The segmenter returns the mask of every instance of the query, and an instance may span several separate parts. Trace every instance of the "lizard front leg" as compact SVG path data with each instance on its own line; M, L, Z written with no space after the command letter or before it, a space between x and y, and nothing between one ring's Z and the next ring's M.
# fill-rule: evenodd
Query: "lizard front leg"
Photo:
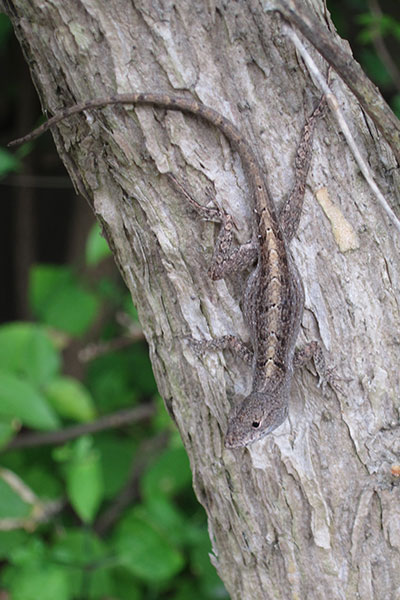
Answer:
M258 259L258 245L254 239L242 245L237 248L233 248L233 234L234 222L233 217L215 205L213 206L205 206L199 203L194 199L180 182L172 174L168 174L169 178L177 188L184 196L191 207L195 210L202 220L220 223L221 226L215 246L210 266L208 270L208 274L213 281L222 279L231 274L243 271L249 268Z
M319 379L319 385L324 390L327 384L331 386L331 388L338 392L344 393L338 383L338 378L335 374L335 368L327 365L323 351L319 342L314 340L315 341L310 342L300 349L296 349L295 351L293 364L295 368L299 368L313 360Z
M215 205L210 207L199 204L173 175L169 173L169 178L184 196L190 205L203 220L220 223L221 227L214 249L211 265L208 270L208 274L213 281L224 278L230 274L248 269L257 260L259 252L257 242L253 240L237 248L233 248L233 230L234 222L232 216L225 212ZM198 356L207 351L213 352L228 349L238 356L248 365L252 365L253 359L253 351L234 335L227 335L211 340L196 340L189 335L187 339Z
M207 352L215 352L227 349L231 350L236 355L240 357L244 362L250 366L252 365L254 352L238 338L232 335L226 335L212 340L197 340L189 336L187 338L191 347L192 347L196 354L200 356Z
M290 193L280 210L279 217L281 226L286 240L290 241L294 236L298 226L302 210L305 192L306 182L311 163L314 132L317 122L324 116L326 108L326 100L323 96L311 115L307 118L302 130L301 138L296 152L295 165L294 184ZM319 383L324 389L327 383L337 391L341 391L334 373L334 369L326 365L324 354L319 342L313 341L302 348L295 351L293 364L295 368L302 367L312 359L319 377Z

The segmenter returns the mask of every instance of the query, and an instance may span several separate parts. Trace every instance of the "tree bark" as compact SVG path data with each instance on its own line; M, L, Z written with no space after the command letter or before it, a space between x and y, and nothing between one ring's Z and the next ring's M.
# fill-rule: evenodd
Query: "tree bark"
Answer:
M296 373L289 419L276 431L251 447L232 451L222 446L230 405L249 391L249 370L228 352L196 357L183 337L211 338L230 333L249 340L240 309L240 286L236 280L212 282L206 277L216 234L216 224L201 222L165 174L171 171L200 203L208 203L208 192L234 218L239 242L250 240L253 204L239 158L220 133L202 121L180 113L149 108L111 107L80 114L60 124L52 134L77 190L88 200L99 220L140 315L160 393L177 424L192 465L194 491L207 512L213 551L212 560L233 599L400 599L400 545L399 488L390 470L399 460L399 237L377 205L331 115L318 124L303 214L292 249L306 287L306 305L300 342L319 338L342 380L343 394L322 394L312 367ZM190 94L232 120L253 145L267 173L269 189L278 206L293 184L293 160L302 125L321 94L282 29L282 20L278 13L265 12L262 1L206 3L187 0L133 3L120 0L48 3L37 0L7 0L3 5L14 24L44 108L52 113L78 101L132 91L163 91L178 95ZM376 181L395 208L394 156L341 80L333 73L332 84L360 150L372 166ZM303 7L330 28L332 37L342 44L320 0L304 0ZM309 50L324 74L328 66L308 44Z

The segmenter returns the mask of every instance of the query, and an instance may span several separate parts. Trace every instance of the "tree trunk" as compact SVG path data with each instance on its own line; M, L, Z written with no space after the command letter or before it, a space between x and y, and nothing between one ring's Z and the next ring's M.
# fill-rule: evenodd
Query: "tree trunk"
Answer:
M306 287L306 304L300 342L319 338L342 381L343 394L322 394L312 367L296 373L289 419L271 435L245 449L229 450L222 446L230 405L249 391L249 369L227 351L196 357L183 336L209 339L228 333L249 339L239 306L242 276L212 283L207 276L217 229L215 224L201 221L165 174L172 171L199 203L210 203L209 194L234 218L240 243L250 240L253 204L239 158L219 132L199 119L173 111L118 106L89 111L61 123L53 133L58 150L78 191L88 200L101 224L140 316L160 392L179 429L192 464L194 492L206 510L214 554L211 558L233 599L400 599L400 543L399 490L391 474L391 466L400 462L398 406L400 350L399 335L399 236L375 201L330 113L318 125L301 224L291 247ZM52 113L72 104L97 97L136 91L159 91L195 97L233 121L254 148L267 172L268 187L278 206L293 184L293 161L302 126L321 95L282 27L280 14L264 10L262 1L214 3L180 0L124 2L120 0L50 3L9 0L3 3L18 35L44 108ZM388 147L335 72L330 80L362 154L373 168L376 181L393 207L395 162ZM305 0L301 5L331 29L332 39L338 39L320 0ZM306 43L325 76L327 63Z

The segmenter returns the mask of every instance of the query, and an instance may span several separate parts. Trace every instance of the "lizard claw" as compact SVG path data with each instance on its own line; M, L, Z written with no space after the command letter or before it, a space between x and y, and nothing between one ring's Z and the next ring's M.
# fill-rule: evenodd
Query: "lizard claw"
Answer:
M321 388L325 395L327 386L328 385L335 391L340 394L344 395L344 391L342 387L337 383L340 381L346 381L344 378L337 375L336 369L335 365L325 369L324 372L318 372L319 380L317 385Z

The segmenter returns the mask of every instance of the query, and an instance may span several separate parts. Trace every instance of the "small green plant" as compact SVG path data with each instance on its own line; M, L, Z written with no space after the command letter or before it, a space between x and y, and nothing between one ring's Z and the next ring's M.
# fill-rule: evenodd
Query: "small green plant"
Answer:
M0 471L0 587L16 600L44 600L178 598L191 598L196 587L196 597L201 599L228 598L208 556L210 548L204 512L196 501L191 486L191 474L186 453L157 393L146 347L138 332L137 314L123 287L106 278L89 287L70 267L37 265L30 272L30 303L36 322L16 322L0 326L0 445L2 452ZM63 352L73 341L90 338L90 330L106 305L111 318L103 323L100 339L87 344L89 357L83 381L63 373ZM86 251L86 269L94 268L110 253L96 225L89 234ZM135 409L148 408L141 421L135 418ZM114 316L119 312L124 315L124 326L119 326ZM117 429L111 426L116 414L122 422ZM101 428L95 434L93 426Z

